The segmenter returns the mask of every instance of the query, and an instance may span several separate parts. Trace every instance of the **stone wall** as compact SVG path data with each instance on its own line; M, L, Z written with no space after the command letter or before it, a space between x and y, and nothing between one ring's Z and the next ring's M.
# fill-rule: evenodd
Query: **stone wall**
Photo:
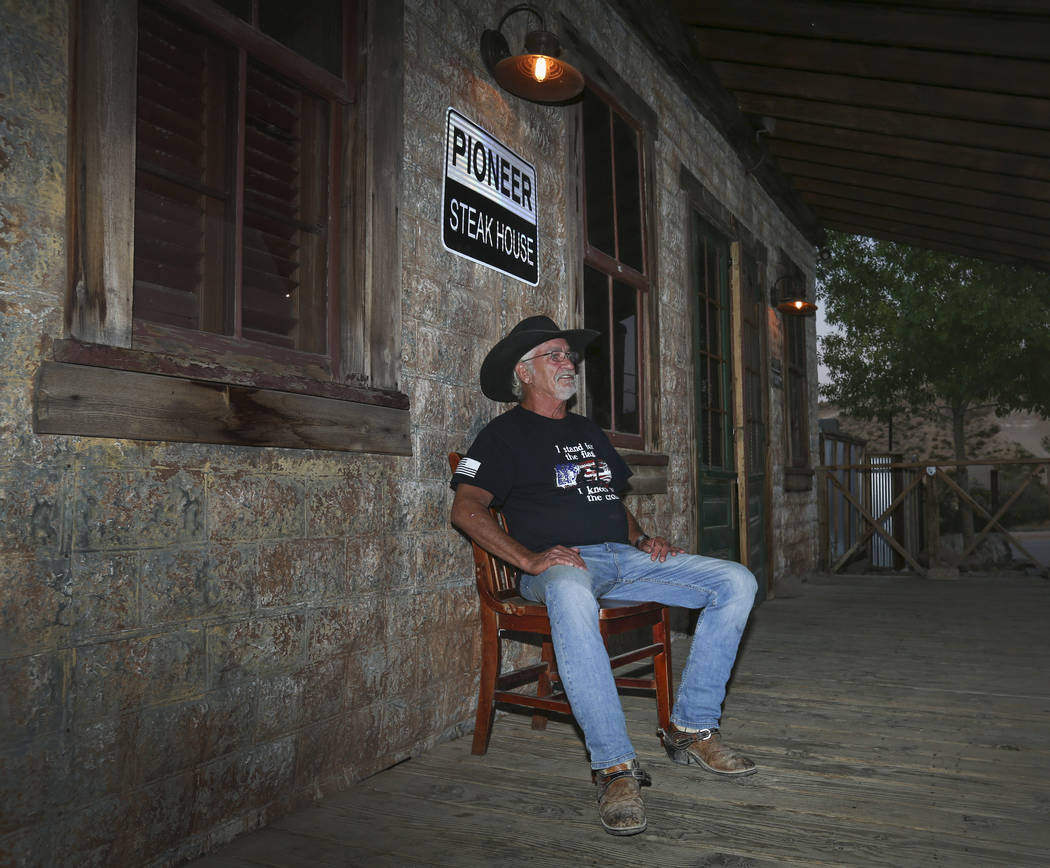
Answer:
M477 391L477 371L486 350L523 316L542 312L568 323L572 301L566 279L578 251L569 248L568 113L516 100L498 90L480 66L480 30L495 26L506 5L452 0L406 2L404 192L400 210L403 277L401 388L410 397L413 455L406 457L36 435L32 423L34 376L54 340L64 337L69 3L0 1L0 55L5 59L0 93L0 612L0 864L93 866L172 864L463 732L472 720L477 661L476 606L468 547L448 525L448 449L462 449L498 410ZM688 213L677 179L683 164L764 242L811 266L811 252L694 107L686 103L653 55L601 0L547 4L548 25L560 11L656 111L660 123L654 177L663 408L661 450L669 454L668 494L634 499L643 523L684 541L695 539L691 338L685 249ZM445 110L452 105L537 165L540 192L540 284L534 289L443 250L439 228ZM784 539L806 529L810 500L786 518L775 526Z

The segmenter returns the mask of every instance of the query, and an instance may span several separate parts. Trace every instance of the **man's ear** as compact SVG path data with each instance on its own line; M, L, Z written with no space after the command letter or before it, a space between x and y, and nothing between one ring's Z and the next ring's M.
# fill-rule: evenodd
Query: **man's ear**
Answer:
M515 370L517 373L519 380L524 383L529 383L530 381L526 375L529 373L528 366L520 362L515 365Z

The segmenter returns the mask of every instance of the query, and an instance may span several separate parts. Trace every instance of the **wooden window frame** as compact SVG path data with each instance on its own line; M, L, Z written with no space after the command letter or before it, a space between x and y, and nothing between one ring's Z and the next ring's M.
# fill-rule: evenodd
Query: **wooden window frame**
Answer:
M35 430L47 433L411 454L408 398L399 391L401 272L396 213L401 193L403 1L360 0L357 20L350 25L363 44L354 79L362 84L352 106L347 100L341 120L344 173L338 195L344 218L336 241L340 267L336 290L339 318L331 323L330 358L263 345L263 351L223 336L206 334L190 348L179 331L132 320L137 0L79 0L74 6L70 144L69 289L66 307L66 338L55 342L53 355L41 368L34 403ZM209 4L201 0L171 0L190 14L208 14Z
M638 191L642 269L638 270L617 257L590 244L587 231L586 178L587 167L582 144L582 106L580 110L581 147L579 156L581 196L581 232L584 273L588 267L603 275L607 282L607 306L611 318L613 307L613 283L618 282L636 290L636 308L639 321L634 346L637 362L638 432L625 432L616 429L615 388L610 384L610 426L604 429L615 446L642 451L653 439L649 429L652 416L651 377L653 343L651 339L652 327L653 286L650 273L652 243L649 228L651 222L648 177L648 165L645 128L615 97L602 88L590 83L587 88L610 109L611 115L618 115L638 136ZM613 358L610 352L609 383L614 382ZM580 305L586 322L585 302L581 290ZM613 237L619 239L615 213ZM591 407L586 407L587 414L591 416Z
M704 402L699 387L702 377L697 377L697 415L701 425L710 429L715 416L719 416L718 437L721 462L717 464L709 462L710 455L703 455L698 448L698 466L703 469L722 472L736 471L736 458L734 392L733 336L731 319L732 305L730 286L732 262L731 252L732 242L710 224L695 208L691 220L694 289L693 296L697 330L702 325L711 326L707 314L713 306L718 316L718 347L712 347L708 339L706 351L698 350L693 361L698 368L706 363L715 370L716 377L707 376L709 381L717 379L721 400L718 406ZM724 260L714 265L716 278L719 282L717 297L711 295L708 277L713 270L706 260L709 252L720 253ZM698 242L701 238L708 242L701 251ZM705 443L702 427L699 444Z

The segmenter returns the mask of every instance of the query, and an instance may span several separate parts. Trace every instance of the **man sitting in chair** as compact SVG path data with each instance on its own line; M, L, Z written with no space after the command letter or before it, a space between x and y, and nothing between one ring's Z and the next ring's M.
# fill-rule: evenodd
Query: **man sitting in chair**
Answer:
M755 577L739 563L685 553L662 536L648 536L620 498L631 472L597 424L566 409L576 390L576 368L583 350L598 334L588 329L562 330L547 316L526 317L488 353L479 374L483 393L494 401L519 403L484 427L453 475L452 522L479 545L520 570L520 595L547 606L559 674L576 720L583 731L598 795L598 810L604 829L615 835L632 835L647 828L640 786L651 784L648 773L639 768L598 624L599 598L702 609L667 730L659 732L664 748L676 764L696 763L714 774L740 776L756 772L755 764L721 742L718 727L727 683L757 589ZM487 509L494 503L504 510L512 537L502 530Z

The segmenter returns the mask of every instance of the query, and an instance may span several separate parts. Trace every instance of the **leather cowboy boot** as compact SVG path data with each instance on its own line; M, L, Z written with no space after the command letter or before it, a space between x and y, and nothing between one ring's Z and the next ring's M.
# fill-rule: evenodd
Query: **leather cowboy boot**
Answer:
M688 765L693 761L712 773L728 776L742 776L757 773L757 767L753 761L722 743L719 730L715 728L704 729L697 732L684 732L671 724L667 731L660 729L659 734L664 747L670 759L677 764Z
M648 773L639 768L636 760L594 772L594 779L598 789L598 811L603 826L609 834L626 836L637 834L645 830L647 825L644 806L640 792L641 787L651 785L651 779Z

